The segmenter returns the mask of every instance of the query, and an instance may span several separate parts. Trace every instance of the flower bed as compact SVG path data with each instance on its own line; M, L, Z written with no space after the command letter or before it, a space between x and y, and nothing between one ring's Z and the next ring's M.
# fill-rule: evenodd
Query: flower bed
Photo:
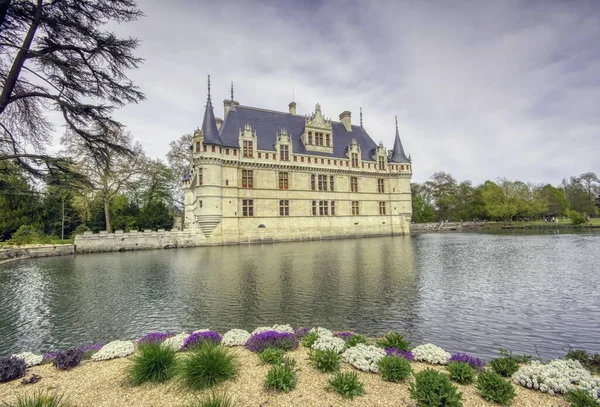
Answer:
M252 334L246 343L245 348L254 352L261 352L266 349L271 348L278 348L286 350L294 349L298 347L298 339L294 334L289 332L269 331L265 331Z

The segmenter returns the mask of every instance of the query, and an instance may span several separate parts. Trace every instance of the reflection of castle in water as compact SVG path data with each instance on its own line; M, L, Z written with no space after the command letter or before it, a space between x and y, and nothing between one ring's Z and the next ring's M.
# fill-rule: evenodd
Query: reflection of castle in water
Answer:
M219 299L213 310L202 310L203 319L218 320L218 325L225 328L240 327L250 329L256 326L280 323L289 323L296 326L309 326L320 325L335 329L351 329L367 333L378 333L385 327L395 326L400 331L411 334L416 316L416 302L418 290L415 281L413 243L410 237L401 236L392 238L380 238L294 243L280 243L276 245L261 245L206 248L201 249L204 253L203 270L185 277L191 279L202 278L210 297ZM184 295L189 301L196 302L197 293ZM185 285L198 287L197 283L189 281Z

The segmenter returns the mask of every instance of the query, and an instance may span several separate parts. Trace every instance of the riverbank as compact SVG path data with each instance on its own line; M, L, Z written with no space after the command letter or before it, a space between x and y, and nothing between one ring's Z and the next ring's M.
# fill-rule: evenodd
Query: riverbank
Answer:
M8 246L0 247L0 264L2 264L18 260L43 257L49 257L69 255L75 254L75 245L71 244L57 245L59 244L42 244L38 245Z
M184 334L175 336L153 333L135 342L119 342L115 347L112 342L104 347L112 349L103 353L104 348L92 351L97 353L69 370L58 370L51 362L56 353L43 356L47 363L27 368L25 379L37 376L37 382L25 385L18 379L0 384L0 402L13 403L19 398L42 393L62 395L75 407L82 406L111 407L116 405L139 406L190 406L193 401L215 392L226 395L235 401L235 406L403 406L416 407L417 403L411 396L410 388L419 372L430 368L445 375L449 372L445 365L453 360L462 360L477 368L473 373L480 374L484 371L499 371L494 362L482 367L482 360L463 354L450 355L440 348L430 344L416 346L409 352L401 352L389 343L411 345L396 333L379 338L360 338L354 342L348 339L360 336L349 332L334 333L323 328L294 330L288 325L276 325L272 327L259 327L251 335L248 331L232 330L222 336L213 331L202 330L188 336ZM140 352L138 343L142 341L164 342L162 346L182 351L176 354L177 364L194 354L185 346L194 337L215 340L230 352L237 372L233 380L227 380L207 390L193 391L184 387L181 381L174 378L165 382L133 386L129 380L128 372ZM286 393L265 389L265 380L272 366L260 359L257 346L277 347L287 343L285 356L295 361L296 384ZM522 379L527 376L530 363L512 356L503 356L519 363L513 378L506 379L515 394L510 405L522 407L536 407L540 406L569 407L568 403L562 395L551 395L547 388L543 392L526 387ZM327 386L336 372L353 372L365 390L353 400L347 400ZM387 354L391 357L407 359L412 375L398 382L384 381L380 369L373 368ZM317 349L331 349L339 355L340 366L332 372L322 373L310 360L310 354ZM475 380L472 384L451 383L460 392L464 407L482 407L495 405L483 399ZM591 383L599 391L598 376L591 376L584 371L578 380L586 380L582 385ZM552 386L564 386L562 377L554 377ZM567 388L576 388L578 384L567 384ZM572 361L579 369L583 369L579 362ZM32 362L36 357L30 354L27 359ZM275 338L283 338L286 342L279 342ZM306 339L312 334L314 338Z

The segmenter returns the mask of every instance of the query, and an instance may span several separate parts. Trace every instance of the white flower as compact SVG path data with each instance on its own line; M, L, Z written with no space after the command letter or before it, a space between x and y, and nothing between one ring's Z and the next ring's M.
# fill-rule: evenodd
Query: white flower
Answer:
M308 332L310 333L315 332L317 333L319 337L325 337L325 336L329 337L333 337L333 332L325 328L319 327L315 327L317 328L313 328Z
M533 387L551 395L560 394L565 394L571 390L578 388L589 392L590 395L598 397L598 392L600 392L600 384L598 379L592 377L589 371L582 367L579 361L558 359L550 362L544 365L538 361L534 361L527 365L520 367L518 371L513 374L512 378L514 382L523 385L524 382L531 381L535 383L539 383L539 387Z
M257 327L252 333L252 335L255 334L264 332L269 331L284 332L289 333L294 333L294 329L289 325L277 325L277 324L270 327Z
M167 338L163 343L163 345L172 349L176 351L180 351L181 348L189 335L184 332L181 332L183 333Z
M318 339L314 342L311 348L317 350L333 350L340 354L344 350L345 346L345 342L343 339L331 336L323 335L325 336L319 335Z
M451 354L445 351L441 348L435 345L431 344L423 344L425 345L420 345L411 350L415 357L415 361L423 361L434 364L440 364L444 365L447 364L451 356Z
M223 335L221 344L225 346L242 346L246 343L250 336L250 334L248 331L240 329L232 329Z
M358 344L357 346L347 349L342 355L345 361L361 371L378 373L378 368L377 364L386 354L384 350L378 347L372 345Z
M38 365L42 362L43 358L43 355L37 355L31 352L22 352L22 353L11 355L14 357L22 359L26 362L27 367L30 367Z
M125 357L130 355L134 353L135 349L134 342L130 341L114 341L105 345L96 353L92 355L92 359L97 361L102 360L107 360L115 358Z

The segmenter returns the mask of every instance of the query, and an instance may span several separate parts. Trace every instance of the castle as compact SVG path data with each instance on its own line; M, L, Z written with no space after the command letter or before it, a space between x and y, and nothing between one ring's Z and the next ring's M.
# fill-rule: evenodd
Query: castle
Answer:
M405 154L396 125L394 148L388 152L381 143L377 145L362 126L362 111L360 125L352 125L350 111L341 112L338 122L326 118L318 103L312 115L297 115L295 102L290 103L288 113L240 105L233 97L233 84L230 99L224 101L224 121L215 117L211 100L209 76L208 95L202 127L194 132L191 149L192 161L188 174L182 179L185 199L184 229L197 233L202 242L218 244L267 241L316 239L407 234L412 213L410 183L413 162Z

